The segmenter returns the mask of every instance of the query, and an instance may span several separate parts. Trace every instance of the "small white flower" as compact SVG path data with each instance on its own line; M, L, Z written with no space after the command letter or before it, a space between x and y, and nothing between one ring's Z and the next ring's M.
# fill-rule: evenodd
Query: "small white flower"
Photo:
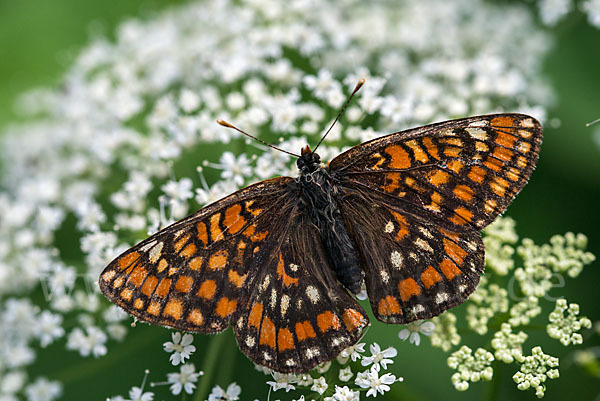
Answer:
M63 320L62 316L57 314L53 314L48 311L44 311L40 314L38 323L36 326L36 334L39 338L41 347L45 347L50 344L56 339L62 337L64 334L64 330L61 326Z
M183 89L180 94L179 101L179 105L185 112L189 113L195 110L199 107L200 103L200 99L198 95L194 92L188 89Z
M354 362L357 360L363 358L362 353L364 352L364 348L366 344L367 343L357 343L343 350L340 354L343 358L348 358L348 357Z
M192 187L193 185L192 180L188 178L183 178L178 181L171 180L161 187L163 191L170 199L178 201L185 201L193 197Z
M220 159L220 164L213 167L222 168L221 177L227 180L231 179L236 185L241 186L244 182L244 177L249 177L252 173L252 168L251 168L246 154L241 154L237 159L232 152L224 152Z
M406 328L402 330L398 333L398 337L402 340L407 340L405 339L410 338L410 344L420 345L420 337L419 333L428 336L432 334L435 328L435 324L430 321L416 321L410 323Z
M241 393L241 387L234 382L228 386L226 392L218 385L213 388L211 393L208 398L208 401L234 401L239 400L239 396Z
M124 401L152 401L154 398L154 394L151 392L143 392L143 388L137 387L134 386L129 392L129 395L130 399Z
M193 340L193 336L190 334L185 334L182 336L180 332L172 333L172 338L173 342L165 342L163 345L165 352L174 352L170 357L171 363L176 366L185 361L196 349L194 345L192 345Z
M390 390L390 385L396 381L396 378L393 374L387 373L380 377L379 374L379 365L374 365L368 370L358 373L354 383L362 388L370 388L367 392L367 397L372 396L376 398L378 391L381 395Z
M58 398L62 395L62 385L58 382L52 382L43 377L37 379L34 383L29 385L25 388L25 392L27 396L28 401L50 401L54 400Z
M345 367L347 368L341 369L339 371L339 380L344 382L348 381L353 377L353 373L350 366Z
M387 369L387 363L393 363L393 360L388 358L393 358L397 356L397 350L393 347L389 347L382 351L377 343L374 343L370 345L371 356L362 358L361 363L363 366L367 366L373 363L373 367L381 365L385 369Z
M328 386L324 377L322 376L314 380L313 383L310 390L316 392L321 395L327 390Z
M291 383L296 383L298 378L294 375L288 374L283 374L276 372L272 372L272 375L275 381L269 381L265 382L274 390L272 391L277 391L284 388L286 392L288 392L295 389L295 386Z
M92 354L97 358L106 354L107 350L105 344L107 340L106 334L98 328L94 326L86 328L87 335L80 328L76 328L69 334L67 342L67 349L75 350L79 350L80 355L85 356Z
M336 385L335 388L335 392L332 397L328 397L333 401L360 401L360 391L354 391L348 388L348 386L341 387Z
M171 392L175 395L181 394L182 388L187 394L192 394L196 386L195 384L197 381L199 375L202 375L202 372L196 372L194 364L185 364L180 367L180 373L169 373L167 376L168 383L173 383L170 387Z

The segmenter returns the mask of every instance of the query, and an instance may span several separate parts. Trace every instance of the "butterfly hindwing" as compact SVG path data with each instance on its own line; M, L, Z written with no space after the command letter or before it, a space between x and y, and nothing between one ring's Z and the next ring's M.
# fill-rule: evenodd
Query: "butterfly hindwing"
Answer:
M436 316L445 310L461 303L475 290L484 267L484 248L479 231L454 231L452 226L446 227L433 223L429 214L407 205L403 207L390 203L387 197L357 186L344 188L342 206L347 225L352 233L365 270L365 283L374 315L383 322L404 324L419 319L426 319Z
M474 228L482 229L503 212L530 177L538 157L542 131L539 122L529 116L518 114L499 114L454 120L430 125L396 133L358 145L335 158L328 166L343 187L351 182L396 199L398 204L414 205L430 212L432 219L441 224L451 224L459 230Z
M286 207L285 203L295 201L287 196L286 187L291 178L279 177L250 186L206 207L186 218L162 230L125 252L108 265L102 273L99 281L102 292L112 301L140 320L183 330L210 333L223 331L239 305L239 300L244 291L245 285L256 273L247 261L255 257L271 234L272 209Z
M232 323L240 349L256 363L280 372L306 372L320 363L333 359L344 349L358 341L364 328L368 325L368 317L362 308L339 283L334 276L316 229L305 214L292 211L286 226L280 228L278 239L267 258L249 262L253 264L260 264L260 271L249 285L251 289L242 308L238 309Z

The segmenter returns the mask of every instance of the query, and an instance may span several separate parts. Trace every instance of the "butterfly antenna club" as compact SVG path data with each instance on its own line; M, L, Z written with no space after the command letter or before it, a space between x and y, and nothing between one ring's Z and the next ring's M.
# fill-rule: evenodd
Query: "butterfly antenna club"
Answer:
M295 157L300 157L300 155L290 152L275 146L264 141L252 135L247 133L244 131L225 121L220 119L216 120L216 122L220 125L229 128L233 129L248 137L253 139L267 146Z
M344 104L342 108L329 128L323 136L313 151L314 153L319 146L323 141L337 122L341 116L342 116L353 97L364 84L366 80L364 78L360 78L354 88L352 92Z

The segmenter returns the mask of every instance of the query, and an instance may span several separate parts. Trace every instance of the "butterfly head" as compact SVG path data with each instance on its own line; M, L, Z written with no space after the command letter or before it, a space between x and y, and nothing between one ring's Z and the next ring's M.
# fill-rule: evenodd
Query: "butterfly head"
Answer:
M301 155L297 161L297 165L302 174L311 173L317 170L320 166L321 161L320 156L312 151L308 145L301 149Z

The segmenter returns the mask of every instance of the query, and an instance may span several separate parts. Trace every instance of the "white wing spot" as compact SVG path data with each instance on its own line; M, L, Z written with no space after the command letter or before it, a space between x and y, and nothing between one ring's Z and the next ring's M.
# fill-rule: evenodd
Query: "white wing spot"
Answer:
M392 221L388 221L384 229L384 232L387 233L391 233L393 232L395 227Z
M312 303L316 304L318 302L320 297L319 292L314 286L308 286L306 289L306 293Z
M393 251L391 254L391 259L392 265L398 269L400 269L402 266L403 262L403 258L401 254L397 251Z
M486 120L477 120L470 123L469 126L474 127L481 127L488 126L488 121Z
M298 270L299 266L295 264L291 263L290 265L289 263L289 269L294 272L296 272Z
M488 135L486 131L480 128L466 128L465 130L474 138L481 141L484 141L488 139Z
M433 253L434 252L432 248L427 241L426 241L421 238L417 238L414 242L418 247L431 253Z
M421 304L417 304L412 308L412 312L415 314L417 314L425 311L425 309L423 305Z
M272 358L270 354L265 351L263 353L263 357L265 361L270 361Z
M461 292L465 292L467 290L467 286L465 285L460 285L459 287L458 285L458 290Z
M284 294L285 295L282 295L280 303L281 313L282 317L284 317L289 307L290 302L290 298L288 295Z
M421 233L426 237L430 239L434 238L433 237L432 233L427 229L423 227L421 227L420 230Z
M150 250L149 257L149 261L153 264L157 262L161 255L162 249L164 244L162 241L157 244Z
M250 336L247 336L245 340L246 345L251 348L254 347L255 343L255 338Z
M296 365L296 363L293 359L289 358L291 359L286 360L286 365L288 366L292 366Z
M274 309L277 301L277 291L273 288L271 291L270 301L270 305L272 309Z
M140 248L140 249L142 252L146 252L147 251L157 243L157 240L154 240L152 241Z
M418 257L416 253L412 252L410 252L409 255L410 258L416 261L418 261Z
M382 279L386 284L388 283L390 278L388 272L384 270L381 270L380 273L380 275Z
M436 295L435 301L438 305L439 304L446 302L449 298L449 297L448 293L442 292Z
M533 120L531 119L525 119L521 121L520 124L523 127L533 127L534 125Z
M260 292L264 292L268 287L270 283L270 275L266 275L264 279L263 278L263 282L260 287Z
M319 355L320 355L320 350L316 347L311 347L313 348L308 348L305 352L306 355L308 359L311 359Z

